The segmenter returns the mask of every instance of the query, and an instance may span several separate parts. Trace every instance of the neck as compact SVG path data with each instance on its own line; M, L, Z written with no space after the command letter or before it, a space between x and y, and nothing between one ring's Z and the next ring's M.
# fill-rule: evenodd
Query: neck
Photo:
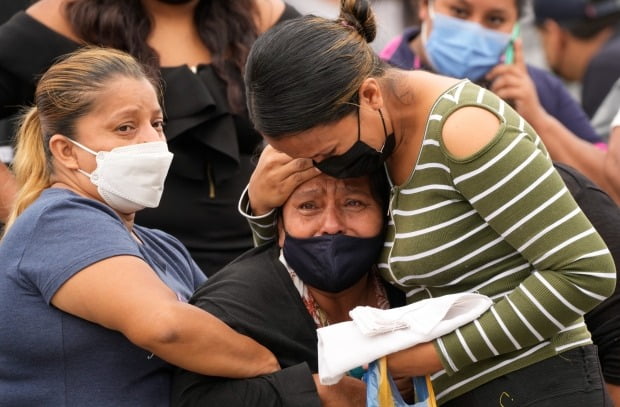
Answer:
M369 272L353 286L343 291L336 293L325 292L309 286L308 289L319 306L325 313L330 323L336 323L350 320L349 311L358 306L377 306L377 300L376 295L370 274Z
M425 72L419 71L406 71L394 70L386 75L387 83L398 83L398 86L387 85L384 99L386 106L385 112L390 116L386 118L388 132L394 132L395 138L395 146L393 151L386 161L391 181L398 186L405 181L414 165L423 132L419 127L426 122L426 117L418 117L419 113L424 111L419 107L420 97L417 84L424 80L417 77Z
M156 0L143 0L145 8L152 17L153 24L147 43L158 53L160 66L164 67L186 65L191 67L200 64L206 64L211 62L211 55L201 38L196 24L194 20L194 12L198 2L197 0L185 4L177 5L166 4Z
M100 202L105 205L108 205L100 198L90 193L84 188L82 188L78 182L75 182L69 179L60 180L57 175L53 175L51 181L51 188L60 188L69 190L80 196ZM119 213L118 211L114 210L121 220L129 232L137 239L135 235L133 235L133 230L135 215L135 213L127 214Z
M186 18L193 19L194 10L197 5L199 0L194 0L185 4L169 4L156 0L141 0L144 7L154 19L171 19L178 20L179 18L188 19Z
M387 88L384 98L387 109L390 115L389 121L395 134L396 140L396 145L393 153L387 160L388 171L392 182L396 185L402 185L409 177L416 163L422 145L429 113L439 96L449 88L456 84L459 80L419 70L415 71L404 71L392 68L386 76ZM389 85L390 80L398 85Z
M124 214L120 213L117 211L115 211L122 221L125 226L132 235L134 239L139 240L135 234L133 233L133 229L135 217L135 213L128 214Z

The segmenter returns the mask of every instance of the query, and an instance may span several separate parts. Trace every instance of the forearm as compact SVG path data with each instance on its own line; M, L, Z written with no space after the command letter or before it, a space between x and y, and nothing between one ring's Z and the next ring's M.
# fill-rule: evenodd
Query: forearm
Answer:
M271 374L254 378L242 379L230 379L200 375L187 371L178 371L173 379L172 406L179 407L189 407L213 405L232 407L259 406L268 407L317 407L321 405L310 369L306 363L302 363Z
M276 217L274 209L264 214L256 216L251 208L248 191L247 187L240 199L238 209L242 216L244 216L248 222L252 231L254 243L255 246L259 246L275 239L276 231Z
M206 375L239 378L252 377L273 372L279 369L278 362L270 351L250 338L238 333L221 321L210 314L192 305L179 302L166 316L162 316L156 324L162 324L162 329L152 325L151 330L158 333L154 335L146 335L142 332L137 332L135 336L128 335L129 339L170 363L190 371ZM170 330L164 327L175 327Z
M5 164L0 162L0 223L4 223L7 219L17 192L17 184L14 176Z
M428 342L388 355L387 359L389 370L393 377L406 376L422 376L435 373L443 368L439 355L432 342Z

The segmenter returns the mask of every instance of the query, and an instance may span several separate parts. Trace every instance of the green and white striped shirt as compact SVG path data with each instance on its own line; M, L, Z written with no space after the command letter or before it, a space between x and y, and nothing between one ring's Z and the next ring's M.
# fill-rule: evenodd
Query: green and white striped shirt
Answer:
M403 185L392 187L391 218L379 267L382 276L405 291L409 302L459 292L477 292L491 297L495 304L478 319L434 341L445 369L431 376L438 401L444 402L493 379L561 352L592 341L581 316L611 294L615 285L615 268L608 249L575 202L554 168L540 139L533 130L509 105L492 93L467 81L461 81L438 98L430 113L423 143L416 165L409 178ZM441 132L445 120L454 111L465 106L477 106L493 112L501 122L497 135L486 147L469 159L456 159L449 154L442 143Z
M489 91L465 80L446 91L435 103L429 115L426 132L417 162L408 180L402 186L392 186L391 219L378 267L382 277L405 291L409 302L459 292L477 292L493 298L494 305L476 320L434 341L445 369L431 376L438 403L445 402L493 379L569 349L591 343L590 335L581 316L614 292L616 274L612 258L603 241L578 207L553 166L541 141L532 128L506 103ZM465 106L478 106L494 113L501 122L497 135L484 149L468 159L454 159L442 145L441 130L445 119L454 111ZM245 193L239 209L246 214L254 231L256 244L274 238L274 216L249 217Z

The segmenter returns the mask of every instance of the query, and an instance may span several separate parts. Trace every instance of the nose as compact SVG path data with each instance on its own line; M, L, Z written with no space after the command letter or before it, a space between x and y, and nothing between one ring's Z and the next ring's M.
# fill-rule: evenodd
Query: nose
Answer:
M346 230L346 224L345 219L341 211L334 205L329 205L331 206L327 207L323 214L321 226L319 231L320 235L333 234L344 234Z
M140 142L145 143L165 140L164 132L155 128L149 124L148 126L144 126L141 132L140 137Z

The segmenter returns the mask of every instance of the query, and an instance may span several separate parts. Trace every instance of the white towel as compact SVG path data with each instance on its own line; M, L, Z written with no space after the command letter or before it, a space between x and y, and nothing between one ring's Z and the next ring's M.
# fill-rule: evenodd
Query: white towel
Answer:
M337 383L347 371L371 362L383 356L429 341L453 331L457 328L475 319L492 305L492 300L484 295L469 293L462 293L427 299L401 307L384 310L371 307L357 307L349 312L353 320L317 329L318 341L318 364L321 384L329 385Z

